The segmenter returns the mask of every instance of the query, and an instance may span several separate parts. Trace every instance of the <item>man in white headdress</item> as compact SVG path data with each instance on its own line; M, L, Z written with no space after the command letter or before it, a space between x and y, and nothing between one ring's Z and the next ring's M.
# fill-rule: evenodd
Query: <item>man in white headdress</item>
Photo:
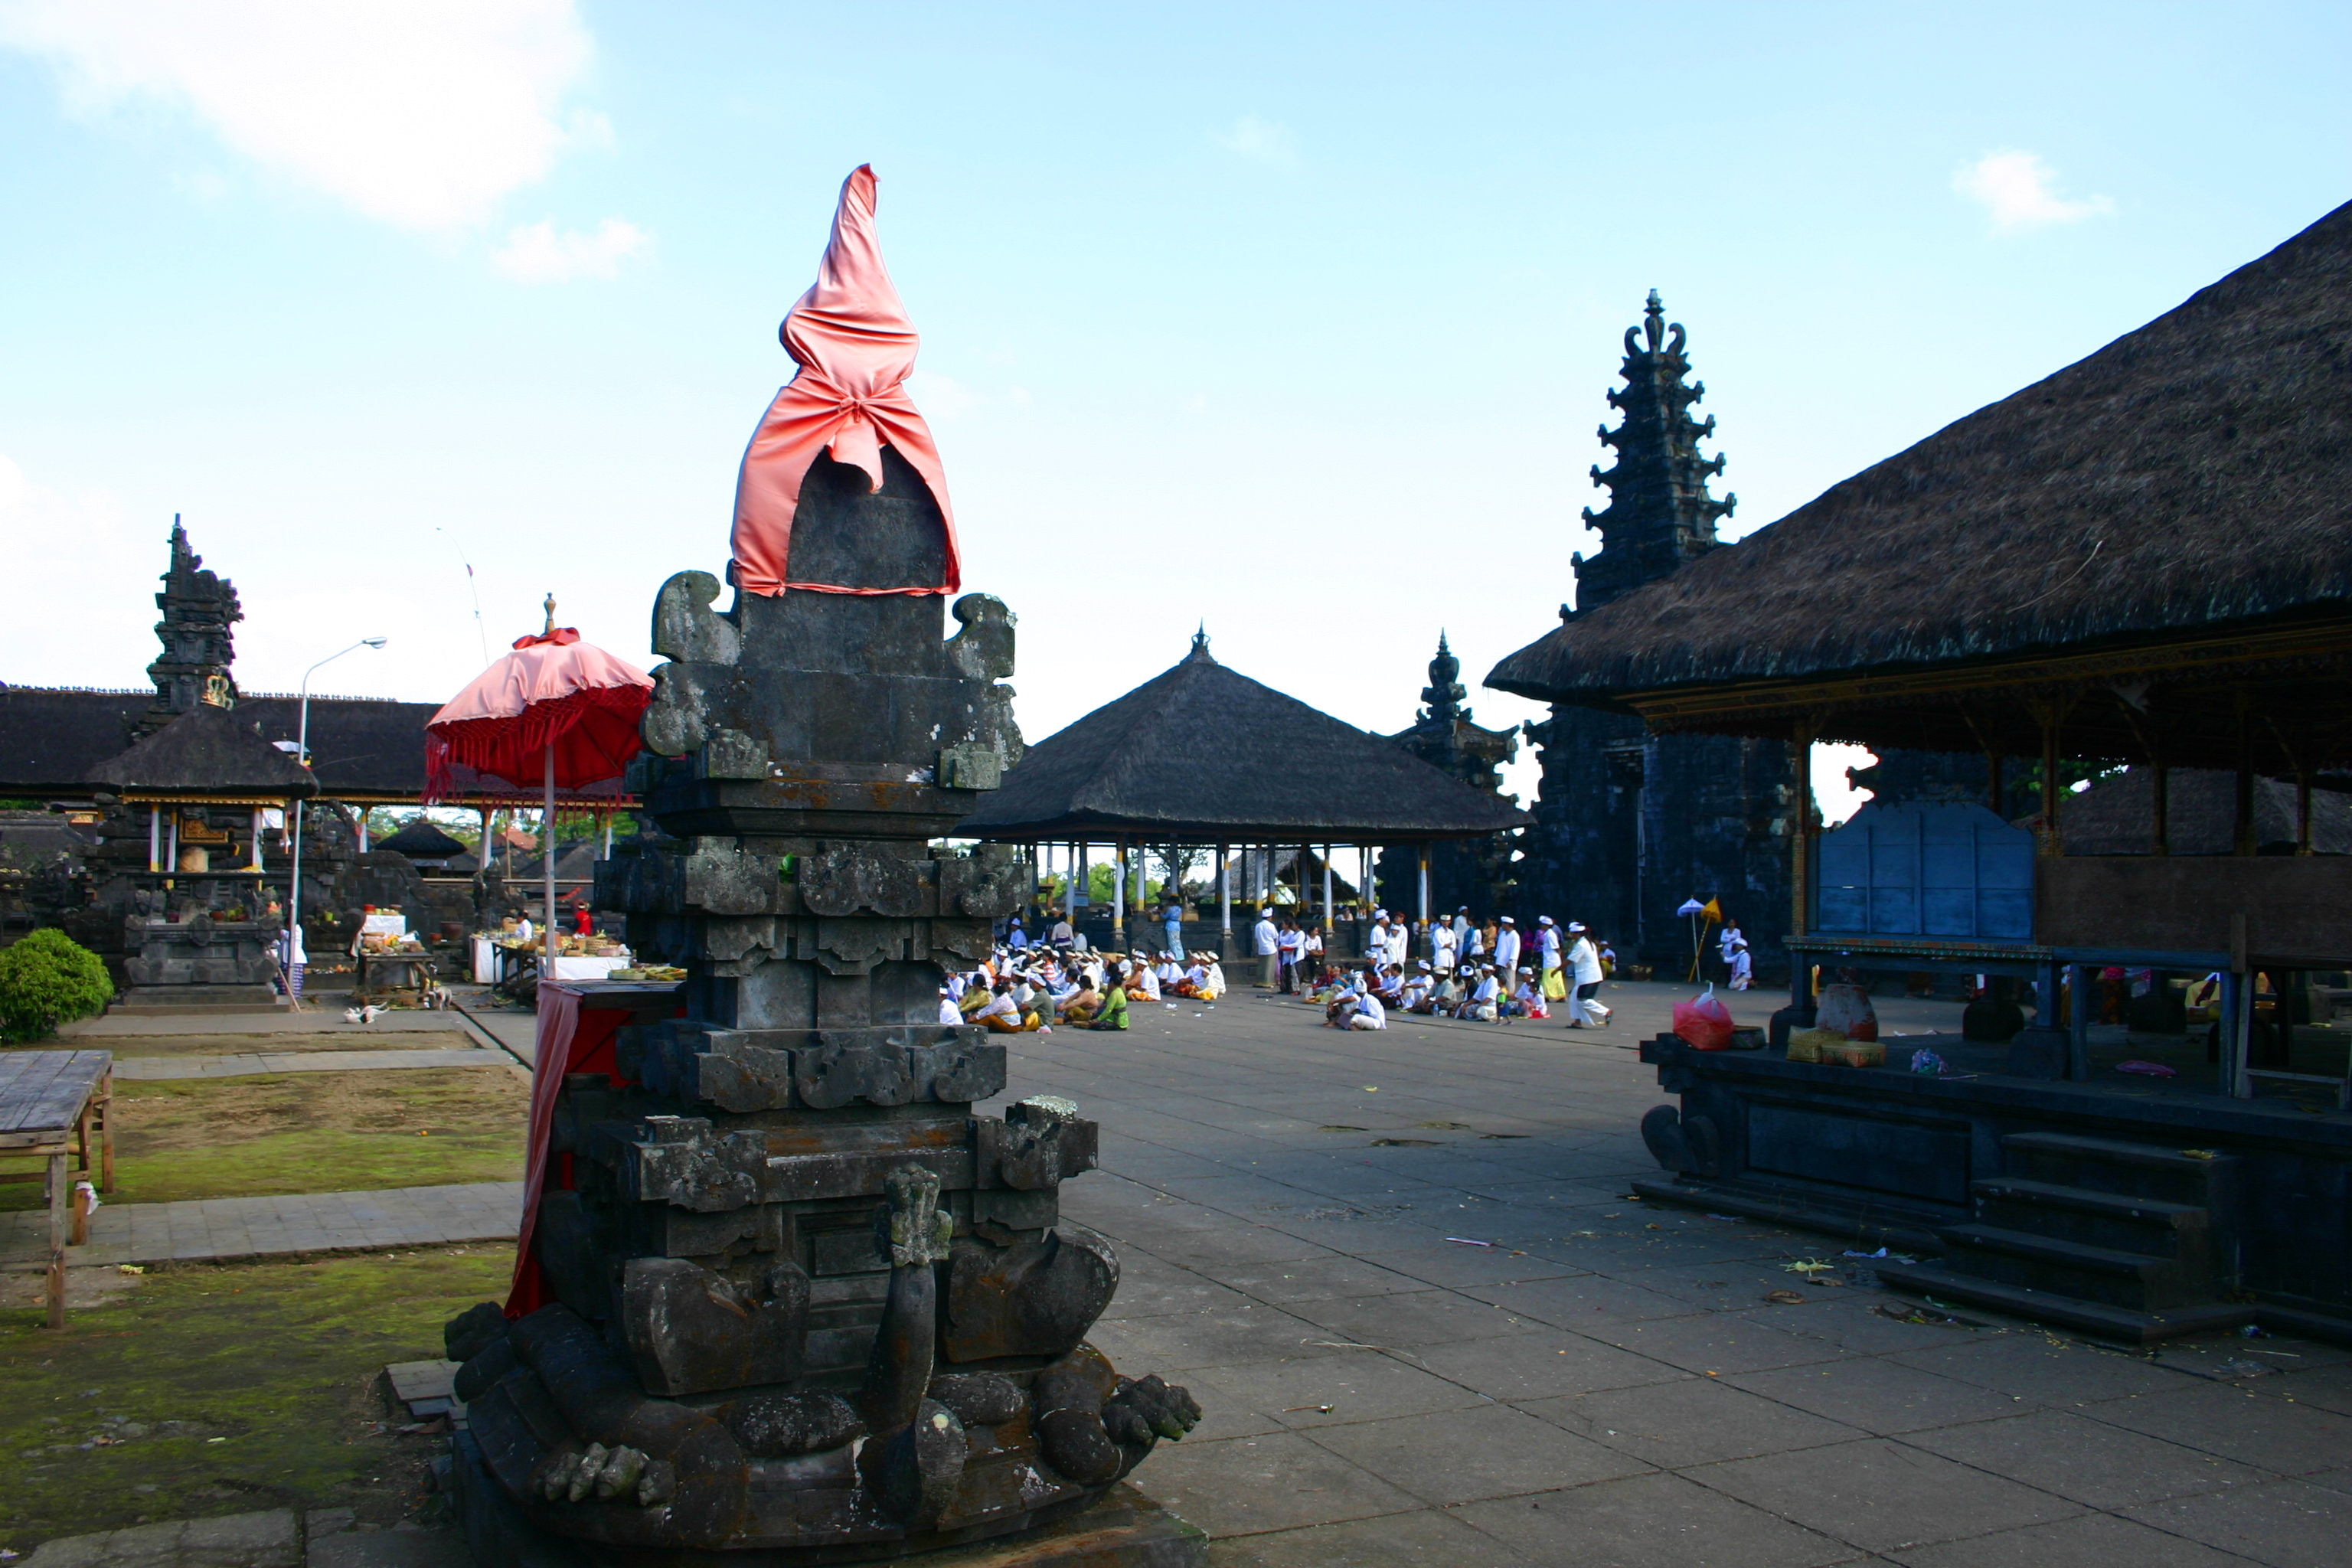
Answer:
M1450 973L1455 964L1458 942L1457 933L1452 925L1441 921L1433 924L1430 932L1431 963L1433 970L1441 975Z
M1496 941L1493 963L1497 972L1507 975L1515 973L1521 948L1521 938L1512 916L1505 915L1499 917L1499 931Z
M1604 977L1597 947L1581 923L1571 921L1568 929L1572 942L1567 957L1573 998L1567 1026L1573 1027L1605 1026L1612 1016L1612 1010L1599 1002L1596 996Z

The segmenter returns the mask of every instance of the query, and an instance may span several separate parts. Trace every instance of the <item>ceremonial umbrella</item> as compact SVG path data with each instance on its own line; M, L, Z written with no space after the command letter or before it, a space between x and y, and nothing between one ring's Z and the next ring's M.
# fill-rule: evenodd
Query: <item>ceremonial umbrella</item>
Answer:
M426 805L446 798L454 789L457 764L527 787L534 780L543 783L545 807L541 847L546 904L543 979L553 979L556 940L554 813L557 787L574 788L616 777L643 748L637 723L652 698L653 681L644 671L581 639L576 628L556 628L551 595L543 633L524 637L435 715L426 727Z

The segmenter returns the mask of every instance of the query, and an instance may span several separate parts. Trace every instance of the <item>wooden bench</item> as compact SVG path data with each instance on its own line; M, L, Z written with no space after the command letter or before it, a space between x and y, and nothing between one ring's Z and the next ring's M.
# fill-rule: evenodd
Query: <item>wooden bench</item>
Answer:
M91 1140L94 1131L99 1144L94 1183L100 1193L113 1191L113 1153L109 1112L113 1057L105 1050L41 1051L0 1051L0 1159L27 1159L47 1162L43 1171L0 1173L0 1181L45 1181L47 1189L50 1247L47 1282L47 1326L62 1329L65 1314L66 1248L87 1241L88 1209L74 1193L74 1175L89 1180L92 1174ZM68 1173L68 1162L79 1153L78 1172Z

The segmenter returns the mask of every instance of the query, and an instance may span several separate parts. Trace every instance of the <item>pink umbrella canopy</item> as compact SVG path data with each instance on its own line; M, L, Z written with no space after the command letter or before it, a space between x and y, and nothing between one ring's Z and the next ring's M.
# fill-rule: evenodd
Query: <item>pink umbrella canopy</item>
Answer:
M929 430L903 385L915 363L919 340L882 259L875 229L876 180L870 166L861 164L845 181L817 280L788 313L779 335L800 371L775 396L751 440L740 468L732 541L733 579L741 592L774 597L791 590L851 594L953 594L961 585L956 536L941 463ZM856 588L791 578L787 570L791 533L803 480L814 459L829 448L835 461L864 469L875 492L885 484L880 449L887 442L927 482L946 525L946 568L942 584Z
M581 638L576 628L551 628L540 635L524 637L436 714L426 726L427 804L447 797L454 786L453 763L524 785L574 788L616 777L644 747L636 726L654 692L649 675Z

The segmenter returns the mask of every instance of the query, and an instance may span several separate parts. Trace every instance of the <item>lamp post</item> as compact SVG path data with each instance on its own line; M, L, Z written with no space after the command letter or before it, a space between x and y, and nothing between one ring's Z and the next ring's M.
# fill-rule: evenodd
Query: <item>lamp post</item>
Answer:
M371 636L322 658L305 670L300 683L296 759L307 770L310 766L307 741L309 702L308 681L319 668L362 647L380 650L387 644L387 637ZM298 931L301 904L301 823L303 801L298 797L291 805L290 881L287 928L289 932Z

